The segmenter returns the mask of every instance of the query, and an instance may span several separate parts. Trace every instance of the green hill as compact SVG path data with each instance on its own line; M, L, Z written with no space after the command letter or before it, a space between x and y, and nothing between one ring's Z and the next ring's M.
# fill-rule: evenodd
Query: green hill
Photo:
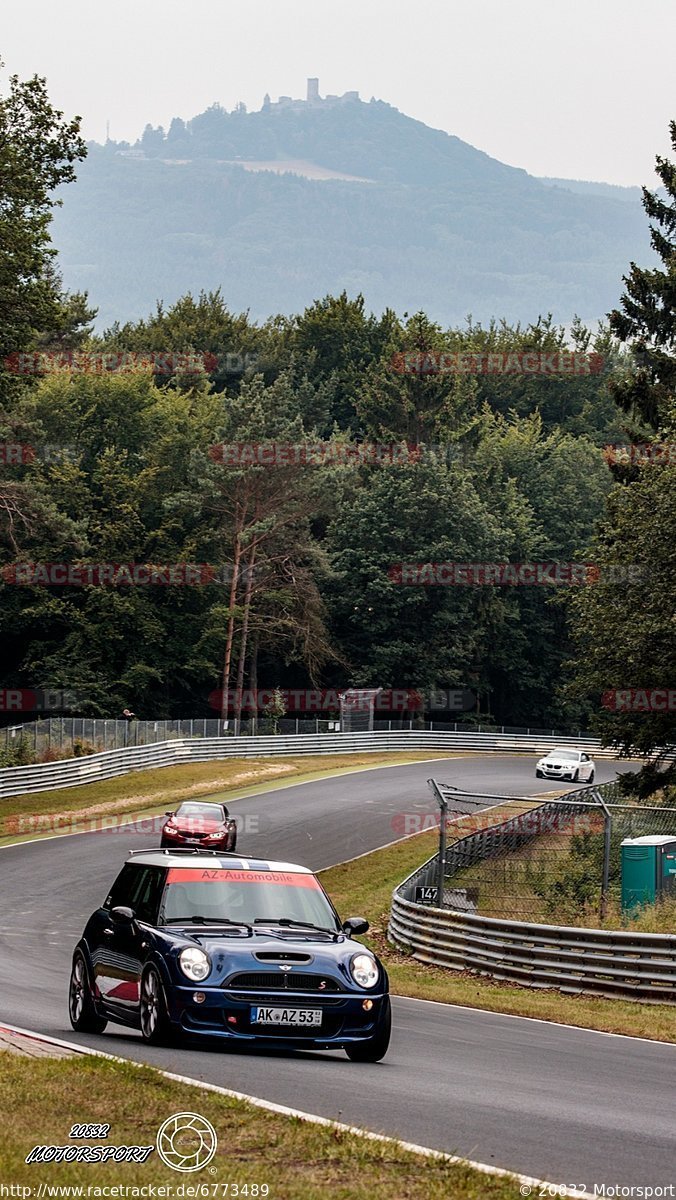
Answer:
M135 147L124 143L92 144L76 185L67 188L53 226L66 287L87 290L100 311L100 326L146 314L159 299L169 304L186 291L220 287L231 309L248 309L255 318L299 310L326 292L363 292L374 311L391 305L401 312L422 309L444 323L501 316L528 321L547 311L566 323L576 313L589 322L601 317L619 299L622 275L633 258L644 262L650 255L645 217L637 200L549 185L501 163L455 137L411 119L383 102L351 100L336 103L273 105L252 114L212 107L188 123L175 119L167 133L148 127ZM370 182L307 178L309 165Z

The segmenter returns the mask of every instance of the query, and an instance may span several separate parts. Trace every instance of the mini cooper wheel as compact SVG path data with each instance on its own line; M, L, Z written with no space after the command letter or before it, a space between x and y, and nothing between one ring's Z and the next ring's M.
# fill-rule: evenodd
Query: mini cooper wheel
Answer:
M373 1063L381 1060L387 1052L389 1046L391 1034L391 1006L389 997L386 997L384 1014L374 1035L370 1038L361 1042L356 1042L344 1048L349 1059L354 1062L368 1062Z
M104 1031L107 1025L107 1020L98 1015L92 999L86 963L81 951L77 951L74 956L69 987L69 1011L70 1023L75 1031L87 1033L100 1033Z
M142 1036L147 1043L155 1045L165 1045L170 1044L175 1040L172 1027L168 1017L165 995L163 986L158 971L151 965L143 974L140 987L140 1024Z

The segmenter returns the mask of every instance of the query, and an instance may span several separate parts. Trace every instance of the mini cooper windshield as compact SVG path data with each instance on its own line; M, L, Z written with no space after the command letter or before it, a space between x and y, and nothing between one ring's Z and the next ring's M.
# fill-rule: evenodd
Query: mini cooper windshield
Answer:
M168 871L159 920L159 924L239 924L246 926L272 924L300 929L305 927L335 934L340 928L336 915L315 876L301 873L210 868L174 867Z

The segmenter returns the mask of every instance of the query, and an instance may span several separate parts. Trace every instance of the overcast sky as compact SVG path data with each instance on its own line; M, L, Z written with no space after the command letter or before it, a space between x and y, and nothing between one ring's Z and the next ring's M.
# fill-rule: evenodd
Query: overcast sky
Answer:
M502 161L536 174L653 186L655 154L669 154L668 121L676 116L676 0L289 0L115 0L107 6L87 0L4 0L1 55L6 65L0 90L5 92L7 73L46 75L53 102L69 115L81 114L86 138L104 141L108 119L112 138L135 140L147 122L167 126L173 115L188 119L216 101L231 110L238 101L258 110L265 92L304 97L307 76L319 76L321 95L356 89L364 100L374 95L430 125L456 135Z

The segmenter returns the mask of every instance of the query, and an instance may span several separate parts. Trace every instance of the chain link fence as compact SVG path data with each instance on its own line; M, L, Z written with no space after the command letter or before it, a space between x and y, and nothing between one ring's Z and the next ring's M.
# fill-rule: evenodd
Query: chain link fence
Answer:
M547 924L590 925L605 921L621 926L621 844L624 839L655 835L676 837L676 809L659 805L647 806L627 799L616 782L583 789L549 800L471 795L432 780L429 785L447 816L440 829L440 855L429 861L408 879L402 894L406 899L486 917ZM656 931L670 932L676 912L676 889L664 903L672 908L663 913L664 928L656 914Z
M4 755L8 765L45 761L65 757L76 757L99 752L157 743L175 739L227 737L235 736L235 721L215 719L155 720L127 720L63 717L0 728L0 766ZM332 732L338 723L316 718L282 719L261 718L239 721L239 735L303 734Z
M234 719L199 718L179 720L134 720L70 717L57 717L20 724L0 727L0 765L19 765L155 743L180 738L212 738L216 737L321 734L342 732L340 720L309 716L304 718L284 717L276 719L265 717L241 719L237 725ZM441 732L539 736L550 738L576 736L549 729L503 726L474 722L433 722L414 717L373 720L373 730L377 732L417 731L424 730ZM587 736L578 732L579 739Z

